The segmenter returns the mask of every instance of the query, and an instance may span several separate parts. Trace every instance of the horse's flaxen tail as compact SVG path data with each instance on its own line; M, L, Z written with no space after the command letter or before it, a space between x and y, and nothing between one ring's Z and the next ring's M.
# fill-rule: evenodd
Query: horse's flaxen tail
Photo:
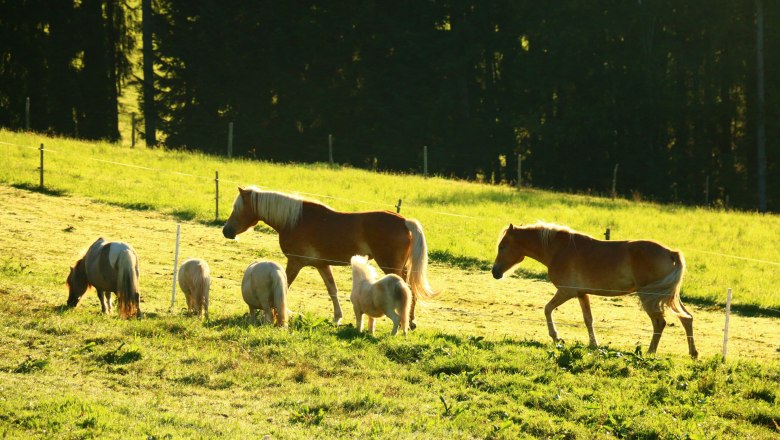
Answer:
M408 276L408 283L414 295L427 299L435 296L439 293L433 290L429 284L427 278L427 270L428 258L427 245L421 224L417 220L409 219L404 222L412 235L412 241L410 258L411 262L411 266Z
M130 249L125 249L120 252L117 261L117 291L119 311L121 318L128 318L136 316L140 313L139 306L139 288L136 257Z
M288 319L286 301L286 295L288 287L287 285L285 272L281 271L280 276L272 276L272 285L274 306L276 315L276 326L281 327L286 327Z
M665 303L675 315L685 318L691 318L691 316L682 304L680 297L680 293L686 265L684 257L679 251L670 251L670 256L675 265L674 270L667 276L651 284L641 288L639 292L646 292L657 298L648 298L648 301L661 303Z

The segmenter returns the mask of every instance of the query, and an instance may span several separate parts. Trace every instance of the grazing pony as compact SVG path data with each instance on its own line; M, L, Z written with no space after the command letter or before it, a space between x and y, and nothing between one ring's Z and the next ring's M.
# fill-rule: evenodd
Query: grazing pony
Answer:
M388 274L377 281L377 274L373 267L369 265L367 257L355 255L351 258L353 285L350 297L356 317L356 328L361 333L363 329L363 314L367 315L369 332L373 335L375 326L375 318L380 318L385 314L393 323L392 335L396 335L400 325L404 335L406 335L409 327L409 320L412 298L412 292L402 278L395 274Z
M203 259L187 259L181 266L178 273L178 279L179 285L185 296L189 313L196 314L200 319L204 313L207 321L209 317L208 309L209 305L210 275L210 270L208 265Z
M288 288L286 274L280 265L273 261L252 262L246 270L241 285L243 299L248 306L251 321L255 322L258 309L263 311L263 323L274 323L279 327L287 327L287 315L286 296Z
M427 280L427 246L422 227L417 220L409 219L388 211L375 211L348 213L335 211L322 204L281 193L261 190L255 187L239 188L239 194L235 200L232 213L223 228L223 236L231 239L262 221L278 232L280 246L287 259L286 276L291 286L302 267L313 266L318 270L326 286L334 307L334 323L338 324L343 316L338 297L338 290L331 271L331 265L348 265L352 255L367 255L368 259L373 258L385 273L394 273L407 281L414 295L410 313L410 329L416 328L413 314L417 297L430 298L435 295Z
M117 293L120 318L141 317L140 307L138 257L130 245L122 242L107 242L101 237L94 242L70 270L67 282L69 289L68 306L75 308L89 287L94 286L96 290L104 314L111 314L112 310L111 301L111 292Z
M547 266L550 280L558 290L544 308L549 334L556 343L560 339L551 315L558 306L575 297L579 300L591 346L597 346L589 300L589 294L611 297L637 293L643 308L652 320L653 333L648 353L655 353L666 322L664 318L664 307L668 307L680 320L686 332L690 357L696 358L698 354L694 343L692 317L681 302L680 291L686 262L680 252L671 250L653 241L602 241L561 226L539 222L530 226L515 227L511 224L500 233L497 254L492 270L493 277L498 279L527 256Z

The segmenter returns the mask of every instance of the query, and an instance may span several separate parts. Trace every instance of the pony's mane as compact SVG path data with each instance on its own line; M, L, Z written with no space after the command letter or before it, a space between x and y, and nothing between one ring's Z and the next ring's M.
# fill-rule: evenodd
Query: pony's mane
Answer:
M301 216L303 199L297 195L293 195L272 191L265 191L253 186L245 188L250 191L251 208L254 213L262 217L267 224L283 229L295 226L300 220ZM234 205L234 209L239 211L243 209L243 197L237 197Z
M542 244L545 249L549 248L555 236L559 233L567 233L573 241L574 235L581 235L591 237L576 231L567 226L542 221L540 220L532 224L519 227L519 229L532 230L538 230Z
M376 280L377 276L376 270L368 262L367 257L356 255L350 259L353 270L353 279L356 272L362 275L365 280L372 283Z

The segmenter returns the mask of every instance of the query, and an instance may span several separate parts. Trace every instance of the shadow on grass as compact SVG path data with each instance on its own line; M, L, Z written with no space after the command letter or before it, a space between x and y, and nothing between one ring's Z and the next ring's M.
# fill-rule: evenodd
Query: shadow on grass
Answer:
M152 211L157 209L154 205L146 203L138 202L130 203L132 202L107 202L109 205L131 210L142 211Z
M185 210L177 209L172 212L172 216L181 221L190 221L196 218L196 212L193 210Z
M67 195L67 191L59 189L47 188L44 185L44 188L40 188L40 186L27 183L15 183L11 185L11 186L17 189L25 190L51 196L58 196L56 197Z
M209 328L219 329L231 327L249 328L251 324L246 313L241 315L235 315L214 319L210 319L207 321L203 320L203 326Z
M760 307L756 305L748 304L731 304L731 312L745 317L761 317L780 318L780 310L774 310ZM712 311L718 310L725 311L725 304L703 298L686 297L683 302L686 304L691 304Z

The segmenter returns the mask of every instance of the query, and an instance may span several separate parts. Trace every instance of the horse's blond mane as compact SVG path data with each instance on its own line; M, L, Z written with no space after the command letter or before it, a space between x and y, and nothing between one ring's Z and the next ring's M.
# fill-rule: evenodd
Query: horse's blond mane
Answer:
M542 221L538 220L536 223L519 227L528 230L538 230L542 244L545 249L549 249L554 238L557 234L561 232L569 234L572 241L575 235L585 235L575 231L567 226Z
M300 221L302 209L302 198L296 195L285 194L273 191L265 191L253 186L245 188L250 192L251 208L254 213L261 217L267 223L273 227L283 229L295 226ZM239 211L243 209L243 197L237 197L234 205L234 209Z

